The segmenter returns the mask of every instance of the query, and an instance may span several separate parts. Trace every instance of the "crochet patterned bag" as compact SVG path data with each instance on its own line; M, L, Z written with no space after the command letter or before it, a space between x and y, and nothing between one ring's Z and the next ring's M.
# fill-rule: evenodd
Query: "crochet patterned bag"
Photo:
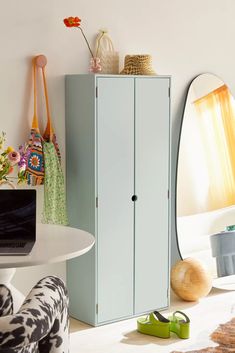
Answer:
M33 60L33 72L34 94L34 112L30 136L28 143L29 155L27 161L26 171L25 174L27 181L28 185L35 186L44 184L44 164L43 145L43 141L48 141L51 139L54 145L60 162L61 162L61 158L58 144L56 140L56 136L53 130L50 115L50 113L47 114L47 125L43 137L41 134L39 128L39 120L37 114L37 66L43 65L45 66L47 62L46 57L42 55L38 55ZM49 112L49 108L48 99L46 99L47 112ZM43 68L43 80L45 80L45 72Z
M37 100L36 77L36 68L35 57L33 60L33 73L34 95L34 112L31 130L29 139L28 143L29 155L27 161L27 163L25 175L27 179L27 183L32 186L39 185L43 184L44 180L44 169L43 152L42 141L43 139L40 133L39 128L37 112Z

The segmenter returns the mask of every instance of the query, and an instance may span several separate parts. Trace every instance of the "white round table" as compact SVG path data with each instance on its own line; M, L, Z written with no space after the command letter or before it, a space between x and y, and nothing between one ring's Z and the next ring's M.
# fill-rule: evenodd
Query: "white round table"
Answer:
M10 288L14 301L14 307L17 311L24 299L24 296L10 283L17 267L26 267L65 261L82 255L89 251L93 246L95 241L93 236L89 233L79 229L65 226L42 224L37 224L36 241L32 250L29 255L11 256L0 256L0 284L5 284Z

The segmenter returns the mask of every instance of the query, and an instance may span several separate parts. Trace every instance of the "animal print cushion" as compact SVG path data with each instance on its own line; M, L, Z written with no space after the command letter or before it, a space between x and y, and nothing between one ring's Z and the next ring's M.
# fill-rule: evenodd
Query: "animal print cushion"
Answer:
M0 285L0 317L13 314L13 299L10 290L4 285Z
M68 348L69 344L68 339L69 335L68 330L68 297L67 290L62 280L56 277L50 276L39 281L26 298L18 313L12 315L12 299L9 291L5 286L0 286L0 308L1 312L9 316L0 317L0 353L68 353Z

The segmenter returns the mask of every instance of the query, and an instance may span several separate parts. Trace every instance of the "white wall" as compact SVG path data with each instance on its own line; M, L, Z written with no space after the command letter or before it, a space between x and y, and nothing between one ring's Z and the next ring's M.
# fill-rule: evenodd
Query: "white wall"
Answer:
M101 0L97 1L81 0L9 0L0 2L0 27L1 59L0 72L0 129L5 130L8 136L8 142L14 146L27 139L32 112L30 101L31 76L30 61L31 57L40 53L46 54L48 58L48 69L49 89L54 120L59 142L64 156L64 73L83 73L87 71L89 57L87 48L79 32L75 30L66 29L62 22L63 17L77 15L82 18L83 27L90 41L94 38L94 34L101 27L108 27L116 47L122 55L129 53L149 53L153 55L155 69L160 74L171 74L173 78L172 101L172 124L173 128L172 139L172 173L174 181L178 136L186 89L193 77L203 72L209 71L219 75L235 92L235 77L234 72L235 52L234 45L235 29L234 22L235 4L234 0L199 0L195 1L189 0L128 0ZM41 275L39 267L26 271L19 271L15 281L22 290L26 290ZM65 265L57 265L49 270L41 269L42 271L64 275ZM173 222L172 252L173 262L177 257L175 231ZM174 204L172 209L174 217Z

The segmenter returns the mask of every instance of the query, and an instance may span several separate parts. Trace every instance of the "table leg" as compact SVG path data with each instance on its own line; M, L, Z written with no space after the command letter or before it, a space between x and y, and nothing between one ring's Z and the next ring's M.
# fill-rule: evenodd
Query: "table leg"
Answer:
M3 284L9 288L11 292L13 299L13 304L14 312L17 312L21 306L25 298L25 296L11 284L11 281L16 271L16 269L14 268L12 269L0 269L0 284Z

